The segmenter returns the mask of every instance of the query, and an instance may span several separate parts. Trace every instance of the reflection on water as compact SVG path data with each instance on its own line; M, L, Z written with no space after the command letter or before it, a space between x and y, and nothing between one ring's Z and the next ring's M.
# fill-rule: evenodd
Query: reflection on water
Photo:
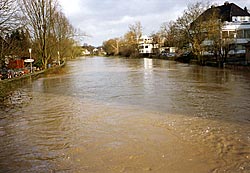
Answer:
M93 58L82 58L76 61L68 62L62 74L45 77L20 87L12 92L0 105L0 172L146 172L150 171L157 172L250 172L250 96L249 73L243 72L233 72L229 70L183 64L169 61L146 59L123 59L95 57Z
M153 67L153 59L144 58L144 69L152 69Z

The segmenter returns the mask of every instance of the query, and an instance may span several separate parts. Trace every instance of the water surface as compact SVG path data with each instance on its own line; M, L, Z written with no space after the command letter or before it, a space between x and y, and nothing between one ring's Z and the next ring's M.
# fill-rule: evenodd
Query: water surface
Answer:
M0 172L150 172L183 172L187 173L200 172L250 172L250 74L246 72L238 72L222 69L183 64L163 60L141 59L125 59L94 57L92 58L81 58L75 61L69 61L61 73L47 76L21 86L12 92L0 105Z

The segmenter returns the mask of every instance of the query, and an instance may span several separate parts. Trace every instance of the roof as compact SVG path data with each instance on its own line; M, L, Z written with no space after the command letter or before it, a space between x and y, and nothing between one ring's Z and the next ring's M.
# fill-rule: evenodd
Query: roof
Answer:
M243 9L233 3L225 2L224 5L215 7L216 6L213 6L200 15L198 18L203 19L204 22L207 18L212 12L216 10L218 13L219 14L218 18L219 18L223 21L233 22L232 21L232 17L235 16L250 16L250 13L248 13L247 8Z

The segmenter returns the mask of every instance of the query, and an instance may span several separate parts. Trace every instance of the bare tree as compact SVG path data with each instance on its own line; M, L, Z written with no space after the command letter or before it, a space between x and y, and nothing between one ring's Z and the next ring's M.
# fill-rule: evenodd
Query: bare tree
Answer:
M131 56L135 57L138 56L139 52L139 40L142 35L142 27L140 22L135 22L135 24L133 24L129 25L129 31L126 33L125 34L122 42L123 42L122 46L120 48L121 54L125 56Z
M122 41L122 40L118 38L113 38L115 39L110 39L104 42L103 43L103 47L105 51L106 51L108 55L118 55L120 52L120 45Z
M151 35L153 48L152 49L152 53L156 55L159 55L160 53L159 46L160 48L161 42L160 33L159 32L157 33L152 33Z
M221 52L222 46L222 32L221 34L222 27L222 23L220 18L218 9L214 8L214 6L212 6L210 10L209 8L210 13L205 14L203 17L204 18L205 16L206 20L204 19L202 23L203 23L203 32L205 32L206 36L205 40L209 41L209 45L204 48L208 48L207 52L208 50L215 59L216 57L217 62L220 64L224 61L223 54L222 50Z
M32 35L33 40L36 44L36 50L39 56L41 57L42 61L43 67L46 68L49 60L52 56L51 51L49 51L51 45L49 45L53 40L53 29L55 16L58 5L56 1L57 0L21 0L21 4L23 12L26 18L29 22L28 29L29 27L30 32Z
M194 4L189 6L187 11L184 12L183 17L176 21L179 22L180 25L184 27L184 33L189 42L192 46L192 50L194 54L199 58L197 59L203 63L203 60L201 55L202 49L202 45L201 45L205 38L204 32L204 28L203 21L201 20L197 20L198 17L207 9L207 5L200 2Z
M188 49L190 44L192 45L191 50L199 57L200 54L201 44L204 39L204 34L200 34L204 31L201 25L201 22L195 22L200 15L207 9L208 5L204 3L200 2L195 2L197 3L191 4L189 5L187 9L183 12L183 15L179 17L176 21L171 21L167 23L163 23L159 32L160 32L161 38L165 39L164 44L166 46L174 46L179 48L180 49Z
M21 20L19 14L18 6L16 2L16 0L0 0L0 68L4 63L5 56L9 54L9 50L11 46L11 45L5 37L6 37L6 35L10 34L11 31L20 27Z
M55 45L53 46L55 50L53 51L57 53L60 58L60 56L65 57L69 57L70 51L70 47L72 47L74 43L73 37L74 33L74 29L66 17L61 11L57 11L55 14L55 16L53 24L53 34L55 37Z
M138 48L138 41L142 35L142 26L140 22L138 21L136 22L135 23L135 24L129 26L129 32L127 32L131 34L129 34L130 36L130 40L133 45L137 50Z
M176 45L180 48L182 48L189 44L191 44L191 49L192 51L197 57L200 62L203 63L203 59L201 55L202 53L202 43L206 37L204 33L204 28L205 26L202 20L198 20L199 16L208 8L209 4L210 3L206 3L199 2L192 4L188 6L187 10L184 11L182 16L177 19L176 22L171 23L170 27L169 28L169 35L167 36L171 36L170 40L173 39L176 43Z
M188 44L188 39L186 38L186 34L184 34L185 32L178 26L177 22L171 21L167 23L163 23L160 29L159 33L161 38L164 42L164 46L173 47L177 47L181 49L187 44Z

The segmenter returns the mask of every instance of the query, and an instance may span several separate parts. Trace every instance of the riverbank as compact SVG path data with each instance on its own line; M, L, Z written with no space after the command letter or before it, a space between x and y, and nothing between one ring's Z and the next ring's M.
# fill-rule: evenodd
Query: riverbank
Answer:
M1 80L0 83L0 101L11 91L18 86L20 86L33 81L34 80L43 76L44 75L55 73L59 70L66 65L66 62L64 62L59 66L57 66L43 70L28 74L22 76L9 79Z
M224 68L239 71L245 71L250 72L250 64L248 63L246 63L245 59L241 57L240 59L234 58L229 59L224 63L219 63L216 59L212 58L208 59L209 58L205 58L203 64L202 64L195 58L193 54L188 54L184 56L173 56L175 57L160 56L154 55L156 56L151 56L139 57L142 58L158 59L165 60L174 61L187 64L193 64L202 66L215 67L220 68Z

